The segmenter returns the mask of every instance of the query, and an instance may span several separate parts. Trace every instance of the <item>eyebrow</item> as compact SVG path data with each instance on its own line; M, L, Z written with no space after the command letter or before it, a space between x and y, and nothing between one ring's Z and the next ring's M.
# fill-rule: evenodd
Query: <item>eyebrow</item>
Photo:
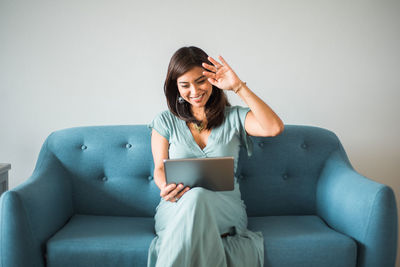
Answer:
M198 78L194 80L197 81L202 78L206 76L203 75ZM178 82L181 83L189 83L187 82Z

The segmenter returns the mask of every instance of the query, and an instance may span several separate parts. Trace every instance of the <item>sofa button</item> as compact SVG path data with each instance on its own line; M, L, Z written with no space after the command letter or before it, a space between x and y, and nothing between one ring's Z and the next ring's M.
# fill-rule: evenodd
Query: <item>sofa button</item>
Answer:
M307 144L304 143L300 146L304 149L308 148L307 147Z
M148 176L148 180L150 181L153 180L153 176L149 175L151 176Z
M87 146L86 145L82 145L81 148L83 150L87 149Z
M258 146L259 144L259 147L262 147L260 148L264 147L264 142L259 142Z
M108 180L108 178L107 177L103 177L102 180L103 182L104 180L104 182Z
M127 145L126 143L126 148L128 148L128 149L132 147L132 145L128 143Z
M284 180L287 180L289 178L288 174L284 173L286 174L282 174L284 175L282 176Z

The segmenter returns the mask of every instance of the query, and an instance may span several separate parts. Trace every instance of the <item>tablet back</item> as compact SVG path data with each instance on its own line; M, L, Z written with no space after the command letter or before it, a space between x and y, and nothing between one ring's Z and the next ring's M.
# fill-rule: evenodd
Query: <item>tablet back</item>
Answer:
M201 187L215 191L228 191L234 189L234 157L219 157L217 158L196 158L174 159L164 159L164 169L165 171L167 184L175 183L176 184L183 183L184 186L189 186L190 188L197 187Z

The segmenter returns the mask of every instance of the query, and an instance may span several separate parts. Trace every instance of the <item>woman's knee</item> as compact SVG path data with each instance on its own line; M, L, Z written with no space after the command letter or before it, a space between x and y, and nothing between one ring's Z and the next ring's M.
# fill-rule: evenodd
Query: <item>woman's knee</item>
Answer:
M180 201L185 202L189 202L199 204L201 203L205 203L211 200L212 200L212 194L215 193L211 191L203 188L201 187L195 187L186 192L183 196Z

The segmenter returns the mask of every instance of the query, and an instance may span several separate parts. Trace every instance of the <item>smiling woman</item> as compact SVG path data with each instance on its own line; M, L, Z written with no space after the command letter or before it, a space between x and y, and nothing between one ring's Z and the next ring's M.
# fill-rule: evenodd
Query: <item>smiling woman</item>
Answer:
M211 94L212 90L212 85L207 82L207 78L201 73L205 70L200 67L195 67L183 75L178 78L178 87L181 97L191 104L192 104L192 110L204 106Z
M166 184L163 160L181 158L234 157L234 172L236 173L240 148L243 144L249 155L253 152L249 135L272 136L279 134L283 129L283 124L277 115L242 82L225 61L220 56L223 66L198 47L182 47L171 57L164 88L169 110L159 113L149 125L152 130L151 144L154 161L154 181L159 188L161 198L156 210L155 225L156 236L149 247L148 266L205 266L264 266L263 237L261 232L253 232L247 229L247 216L245 206L241 198L238 181L235 176L234 191L211 191L200 187L190 188L181 184ZM234 91L247 103L250 107L231 106L226 97L225 91Z
M223 108L230 105L224 92L211 84L203 73L204 69L201 64L206 62L211 64L206 53L198 47L191 47L190 49L182 48L175 53L172 57L169 65L167 75L164 86L164 92L166 96L168 106L171 112L194 127L203 125L207 130L221 125L223 121ZM202 121L205 116L207 123ZM178 100L181 96L181 101Z

